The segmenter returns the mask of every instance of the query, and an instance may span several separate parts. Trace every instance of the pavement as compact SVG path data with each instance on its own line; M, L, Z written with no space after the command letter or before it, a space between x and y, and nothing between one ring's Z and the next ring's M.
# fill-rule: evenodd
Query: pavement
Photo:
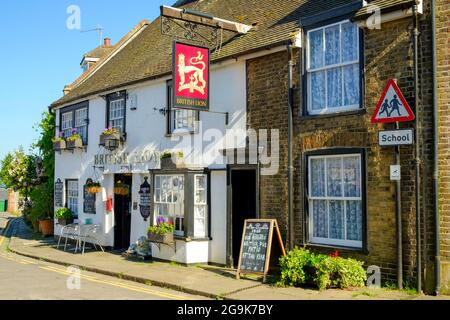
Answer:
M113 252L105 252L89 251L82 255L56 248L56 242L52 239L42 239L33 234L22 219L9 217L8 246L9 252L22 256L58 265L69 266L76 266L87 272L111 276L121 279L173 290L200 297L229 300L387 300L440 299L450 299L446 296L434 297L408 293L404 291L364 288L345 290L332 289L324 291L300 288L280 288L262 283L260 278L249 276L236 281L235 270L205 265L185 266L167 262L145 261L127 258ZM0 214L0 228L4 222Z

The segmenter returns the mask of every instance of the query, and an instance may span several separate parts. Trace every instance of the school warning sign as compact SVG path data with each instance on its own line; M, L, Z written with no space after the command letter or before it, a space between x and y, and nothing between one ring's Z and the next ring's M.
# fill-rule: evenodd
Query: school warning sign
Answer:
M382 123L403 122L412 121L416 118L414 114L394 80L390 79L387 84L376 107L375 111L371 119L371 123Z

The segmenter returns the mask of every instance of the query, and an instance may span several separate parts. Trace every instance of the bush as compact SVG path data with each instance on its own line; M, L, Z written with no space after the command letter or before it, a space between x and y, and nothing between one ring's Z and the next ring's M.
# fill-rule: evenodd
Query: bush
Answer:
M288 253L287 256L280 258L281 273L281 278L278 284L284 286L298 286L306 284L314 284L321 290L333 287L338 288L359 287L364 286L367 276L365 271L362 267L363 263L353 259L347 259L339 257L332 257L321 254L315 254L306 249L296 248Z
M56 211L55 216L58 219L64 219L68 220L73 218L73 214L71 210L67 208L61 208Z

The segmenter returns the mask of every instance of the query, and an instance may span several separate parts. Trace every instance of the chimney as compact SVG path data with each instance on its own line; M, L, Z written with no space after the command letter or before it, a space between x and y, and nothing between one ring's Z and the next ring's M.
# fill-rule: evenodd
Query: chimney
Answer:
M110 47L111 45L111 39L109 38L105 38L104 41L104 47Z

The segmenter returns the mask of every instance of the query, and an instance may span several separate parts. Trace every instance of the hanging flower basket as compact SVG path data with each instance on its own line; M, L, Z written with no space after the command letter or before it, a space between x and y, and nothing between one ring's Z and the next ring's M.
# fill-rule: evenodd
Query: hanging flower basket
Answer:
M86 183L86 188L87 192L94 194L96 193L100 193L102 190L101 184L97 182Z
M119 181L119 182L115 184L114 189L114 193L118 195L127 196L129 193L130 192L129 187L130 186L126 185Z

